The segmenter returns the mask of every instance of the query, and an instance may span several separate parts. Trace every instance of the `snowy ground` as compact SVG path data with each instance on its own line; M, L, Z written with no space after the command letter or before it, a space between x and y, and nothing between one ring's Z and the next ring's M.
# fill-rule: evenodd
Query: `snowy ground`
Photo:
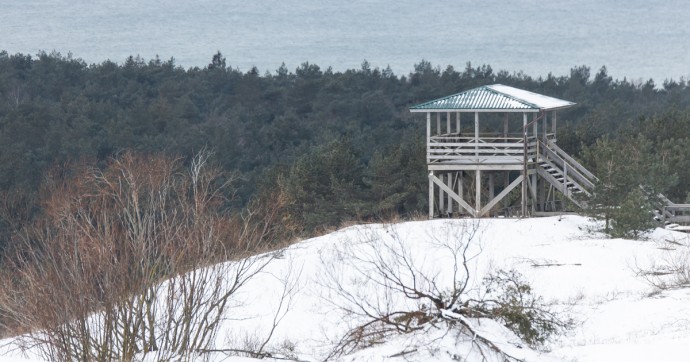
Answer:
M512 355L527 361L686 361L690 347L690 288L657 291L639 275L641 270L648 270L678 255L682 245L690 245L690 234L658 229L649 235L647 241L612 239L590 231L596 227L590 220L576 216L526 219L441 220L410 222L393 225L367 225L351 227L298 243L284 250L263 275L251 282L242 292L243 305L230 311L229 319L222 327L217 340L218 348L242 347L241 341L259 341L265 338L275 317L285 281L293 288L277 316L282 318L272 337L270 348L301 360L324 360L339 337L356 321L344 315L337 305L343 304L328 282L334 276L355 294L370 300L382 300L386 298L382 290L366 284L356 272L358 265L351 252L365 253L380 242L390 243L409 250L422 270L437 276L439 284L449 283L452 264L440 242L451 239L459 232L476 227L477 233L469 250L471 285L477 285L491 270L518 270L532 286L535 292L574 319L575 327L565 334L554 338L539 351L530 349L504 328L490 321L474 321L477 331L493 340ZM385 343L341 357L343 361L366 360L397 360L416 361L439 360L482 360L468 337L429 326L418 333L392 338ZM22 356L9 352L0 361L19 361ZM393 298L391 303L402 307L406 302ZM230 361L245 361L245 358L233 357ZM224 360L225 356L217 354L216 359Z

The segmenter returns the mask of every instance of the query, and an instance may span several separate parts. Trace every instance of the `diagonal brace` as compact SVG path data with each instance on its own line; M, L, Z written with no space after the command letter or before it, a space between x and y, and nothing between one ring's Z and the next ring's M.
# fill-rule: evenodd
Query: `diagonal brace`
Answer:
M516 186L520 184L524 178L524 176L520 175L500 193L484 206L479 213L478 218L485 214L513 190Z
M456 201L468 212L475 217L477 216L477 210L475 210L456 193L444 183L433 174L429 174L429 178L432 182L440 187L444 191L449 195Z

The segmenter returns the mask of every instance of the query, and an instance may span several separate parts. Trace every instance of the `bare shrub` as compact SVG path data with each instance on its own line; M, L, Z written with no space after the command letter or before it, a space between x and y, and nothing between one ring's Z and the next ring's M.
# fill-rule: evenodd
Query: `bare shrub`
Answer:
M319 282L331 292L323 298L344 312L352 326L337 343L329 358L347 354L359 349L384 342L390 335L411 333L432 326L444 325L467 336L483 356L487 349L505 359L516 360L486 337L478 333L471 320L478 318L490 318L501 322L531 345L538 345L551 335L570 325L570 321L562 319L537 297L533 295L530 286L515 272L497 272L480 281L473 280L471 261L481 254L481 245L476 238L479 226L477 222L448 223L430 235L431 241L419 240L409 243L397 233L397 227L385 227L385 233L370 232L364 235L361 240L344 243L333 256L321 256L326 272ZM343 260L335 264L331 260Z
M658 291L673 289L690 287L690 237L673 240L666 240L666 244L660 248L665 250L663 256L648 266L641 266L637 264L632 267L635 273Z
M561 317L540 297L534 294L532 289L520 273L514 270L497 270L489 274L484 280L482 288L483 295L481 299L468 299L459 307L454 308L454 312L469 316L486 317L498 320L532 347L539 347L553 335L565 329L572 327L572 321Z
M46 183L42 217L18 231L20 242L0 273L0 318L8 329L23 335L18 341L34 346L49 360L78 361L132 360L142 356L152 356L159 360L211 349L219 326L234 303L233 295L270 263L271 255L251 257L275 240L272 226L285 198L279 195L260 212L251 208L234 214L225 210L227 189L231 178L207 165L208 155L202 152L192 160L189 169L185 169L179 160L160 156L146 156L127 153L113 160L106 168L82 167L69 177L54 177Z

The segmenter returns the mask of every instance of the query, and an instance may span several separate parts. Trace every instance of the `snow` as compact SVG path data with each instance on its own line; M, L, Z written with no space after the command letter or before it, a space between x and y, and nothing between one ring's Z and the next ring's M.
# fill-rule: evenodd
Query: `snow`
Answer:
M521 100L534 105L541 109L553 109L567 107L574 105L575 103L559 99L512 87L499 84L495 84L487 86L496 91Z
M675 224L671 224L666 226L666 229L677 231L686 232L690 232L690 226L686 226Z
M540 350L531 349L505 328L491 320L468 320L479 335L490 339L508 353L525 361L685 361L690 350L690 287L657 291L639 273L661 264L685 245L690 245L690 234L660 229L653 231L644 241L612 239L594 231L599 225L579 215L548 218L414 221L391 225L376 224L353 226L319 237L303 241L284 249L265 271L249 283L241 292L242 304L232 309L217 338L217 348L237 348L239 341L248 339L263 340L268 335L279 304L285 280L290 280L293 288L278 315L283 317L273 334L269 347L302 360L323 360L340 337L359 320L347 317L337 306L343 303L341 297L328 286L329 275L336 278L356 295L373 300L385 300L396 306L409 306L411 302L383 294L381 288L373 287L358 271L367 271L367 265L361 263L372 249L385 244L407 249L422 271L436 276L439 284L447 283L451 277L451 260L438 243L456 238L458 230L478 228L470 249L470 284L476 287L490 270L518 270L532 286L535 293L575 320L575 327L550 341ZM422 330L412 334L395 336L380 344L340 357L342 361L404 360L409 361L451 361L461 357L468 361L481 361L481 354L472 343L472 336L438 326L426 325ZM0 362L21 361L22 354L4 349L6 356L0 358ZM210 360L251 361L246 357L230 357L217 355Z

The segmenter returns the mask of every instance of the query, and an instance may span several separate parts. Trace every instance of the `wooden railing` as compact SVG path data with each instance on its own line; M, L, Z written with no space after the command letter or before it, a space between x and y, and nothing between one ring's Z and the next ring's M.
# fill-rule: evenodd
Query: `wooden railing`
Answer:
M676 223L683 223L685 224L690 223L690 204L670 204L663 207L662 213L664 221Z
M598 178L578 162L564 151L552 141L550 139L548 142L548 148L549 148L556 152L556 154L562 158L575 168L579 172L588 179L590 183L598 181Z
M690 224L690 204L678 204L674 203L662 194L657 194L657 198L661 201L663 205L661 209L664 224L667 222L671 223L675 223ZM646 193L646 188L642 187L640 188Z
M544 156L542 160L557 168L566 175L565 179L569 181L574 182L581 191L592 190L597 179L592 173L570 156L552 142L545 143L540 140L540 146L539 153Z
M449 135L431 136L427 144L427 163L457 162L468 163L503 163L520 164L524 162L525 144L522 137L507 137L487 136L478 138ZM535 158L537 143L535 138L531 136L528 140L527 146L528 158Z

